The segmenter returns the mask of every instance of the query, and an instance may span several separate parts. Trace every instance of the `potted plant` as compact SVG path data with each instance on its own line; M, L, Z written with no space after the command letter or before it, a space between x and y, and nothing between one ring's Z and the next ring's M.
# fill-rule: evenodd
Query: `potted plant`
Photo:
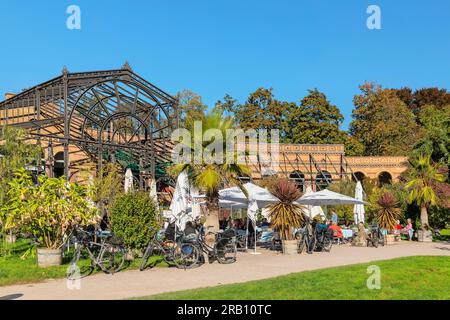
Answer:
M297 188L296 184L286 179L280 179L273 183L269 190L281 201L269 206L269 214L274 228L280 232L280 238L282 241L283 254L292 254L297 253L297 240L294 239L293 229L301 227L303 220L303 213L301 207L293 203L302 195Z
M376 203L376 209L375 213L377 222L380 228L387 230L388 232L394 230L397 221L401 215L401 210L398 206L398 202L395 196L391 192L387 191L381 194ZM387 238L387 243L393 243L395 239L393 234L389 234L385 237Z
M24 233L33 235L38 243L37 254L39 266L44 267L61 264L61 248L65 239L69 234L74 225L82 225L96 224L97 220L98 209L88 199L88 191L86 187L64 181L64 177L58 178L50 178L43 176L38 177L39 185L34 185L29 175L22 169L16 173L16 177L10 182L10 188L8 192L8 204L2 211L2 218L6 230L13 229L19 230Z

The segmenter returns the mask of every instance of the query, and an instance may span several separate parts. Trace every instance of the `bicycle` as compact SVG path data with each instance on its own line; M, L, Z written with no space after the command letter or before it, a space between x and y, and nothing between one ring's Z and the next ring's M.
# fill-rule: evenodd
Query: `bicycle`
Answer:
M208 257L209 264L217 260L221 264L230 264L236 262L237 249L236 240L236 232L232 229L228 229L220 233L217 233L210 231L207 233L215 236L215 241L213 246L210 246L205 240L205 233L203 227L200 227L199 232L199 236L197 239L196 244L200 252L206 254ZM200 257L203 260L198 262L200 263L205 260L202 253Z
M369 233L368 236L367 246L371 246L370 245L376 248L380 245L383 246L384 246L385 242L384 238L385 238L381 230L377 224L373 224L375 225L372 225Z
M126 250L122 245L120 239L110 232L106 231L89 232L77 227L74 230L76 234L72 238L75 249L71 264L66 277L70 280L74 280L92 273L96 267L99 267L104 273L113 274L121 270L124 264L126 252ZM87 257L90 261L90 265L87 269L88 273L82 272L83 268L83 263L81 259L84 254L87 254ZM99 242L94 240L95 236L101 241Z
M297 240L298 238L298 244L297 251L300 255L304 250L306 248L308 254L312 254L312 253L315 249L317 240L316 237L315 225L311 224L309 219L306 219L305 226L301 229L296 232L295 237Z
M149 257L156 255L162 256L163 260L169 265L173 263L177 268L189 269L195 267L198 261L199 253L196 247L189 238L185 237L184 232L177 232L174 236L174 240L166 239L165 230L161 230L156 233L154 227L150 227L150 232L155 232L154 236L145 249L140 268L140 272L146 269Z

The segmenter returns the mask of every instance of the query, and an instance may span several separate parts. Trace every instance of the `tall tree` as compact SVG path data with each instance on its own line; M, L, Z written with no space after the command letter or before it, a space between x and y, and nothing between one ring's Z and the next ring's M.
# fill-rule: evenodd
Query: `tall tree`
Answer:
M353 120L350 125L350 134L365 145L365 155L405 155L410 152L414 143L418 138L420 134L414 115L403 102L399 99L394 90L388 89L382 89L381 86L371 83L366 83L360 87L361 94L354 96L354 102L355 108L352 114Z
M287 116L287 121L288 135L290 142L297 143L310 143L314 144L319 143L341 143L344 141L345 133L339 129L344 119L338 107L330 103L325 94L316 89L309 91L308 95L302 99L300 105L296 107L291 107Z
M393 89L398 97L409 107L414 114L418 115L424 107L432 105L441 110L446 108L450 103L450 93L446 89L433 87L431 88L424 88L418 89L413 92L411 88L405 87L399 89Z
M198 120L202 120L207 107L203 102L201 96L194 92L186 89L179 92L176 96L178 102L179 114L179 118L180 126L187 127L191 125L193 121Z
M275 99L273 94L272 89L258 88L255 92L251 93L243 104L237 103L237 101L227 94L222 101L220 100L216 103L215 110L226 115L232 115L237 125L243 129L252 129L259 130L263 129L267 130L276 129L280 130L280 140L283 141L286 139L286 134L287 128L286 117L293 104Z
M435 106L429 105L431 106L424 106L421 110L418 117L423 129L423 135L414 146L414 155L425 154L430 154L433 161L443 163L450 167L450 104L448 108L441 109Z

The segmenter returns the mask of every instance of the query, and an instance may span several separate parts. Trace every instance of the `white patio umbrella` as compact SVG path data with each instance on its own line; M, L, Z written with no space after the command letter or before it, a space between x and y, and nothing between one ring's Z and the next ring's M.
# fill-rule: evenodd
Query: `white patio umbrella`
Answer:
M178 175L174 193L172 199L171 203L169 208L171 212L171 217L169 217L171 222L175 222L177 226L180 230L184 230L185 226L185 220L186 214L188 207L188 201L190 204L190 196L189 183L188 178L186 172L183 171Z
M359 224L357 223L362 222L364 223L365 217L364 218L365 210L365 209L363 204L356 204L355 203L353 213L354 211L354 216L355 224ZM355 192L355 199L362 200L363 200L363 189L362 185L360 181L358 181L356 185Z
M310 194L306 194L299 198L296 202L300 204L317 206L322 205L333 205L356 204L365 204L365 202L348 196L331 191L327 189L326 189Z
M258 186L252 183L246 183L242 186L246 191L248 195L248 198L239 187L235 187L224 189L219 191L219 196L222 201L226 201L241 202L247 206L247 213L248 217L254 225L255 235L255 247L254 254L259 254L256 250L256 220L257 210L260 208L264 208L272 203L276 203L279 202L279 199L273 195L266 189Z
M133 189L133 176L132 172L130 168L127 168L125 174L124 189L126 193L131 192Z
M323 218L321 219L325 219L325 215L322 208L320 206L316 205L317 206L311 205L302 205L302 208L307 216L311 218L313 218L318 215L319 215ZM310 185L309 184L306 188L304 195L309 195L314 194L314 193ZM299 204L297 199L297 201L293 202L296 204Z

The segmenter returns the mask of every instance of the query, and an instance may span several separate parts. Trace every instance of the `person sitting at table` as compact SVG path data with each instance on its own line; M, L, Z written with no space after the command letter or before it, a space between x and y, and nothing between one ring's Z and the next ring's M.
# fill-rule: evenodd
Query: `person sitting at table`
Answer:
M413 235L414 231L412 226L412 222L410 218L408 218L407 221L407 225L403 228L400 231L401 234L405 234L408 235L408 240L412 240Z
M329 227L329 229L333 230L333 237L340 239L343 239L343 234L342 230L336 223L332 223Z
M270 226L270 224L266 218L263 218L261 225L261 228L266 228Z
M397 220L394 232L394 234L398 234L400 233L402 228L403 228L400 222L400 220Z

